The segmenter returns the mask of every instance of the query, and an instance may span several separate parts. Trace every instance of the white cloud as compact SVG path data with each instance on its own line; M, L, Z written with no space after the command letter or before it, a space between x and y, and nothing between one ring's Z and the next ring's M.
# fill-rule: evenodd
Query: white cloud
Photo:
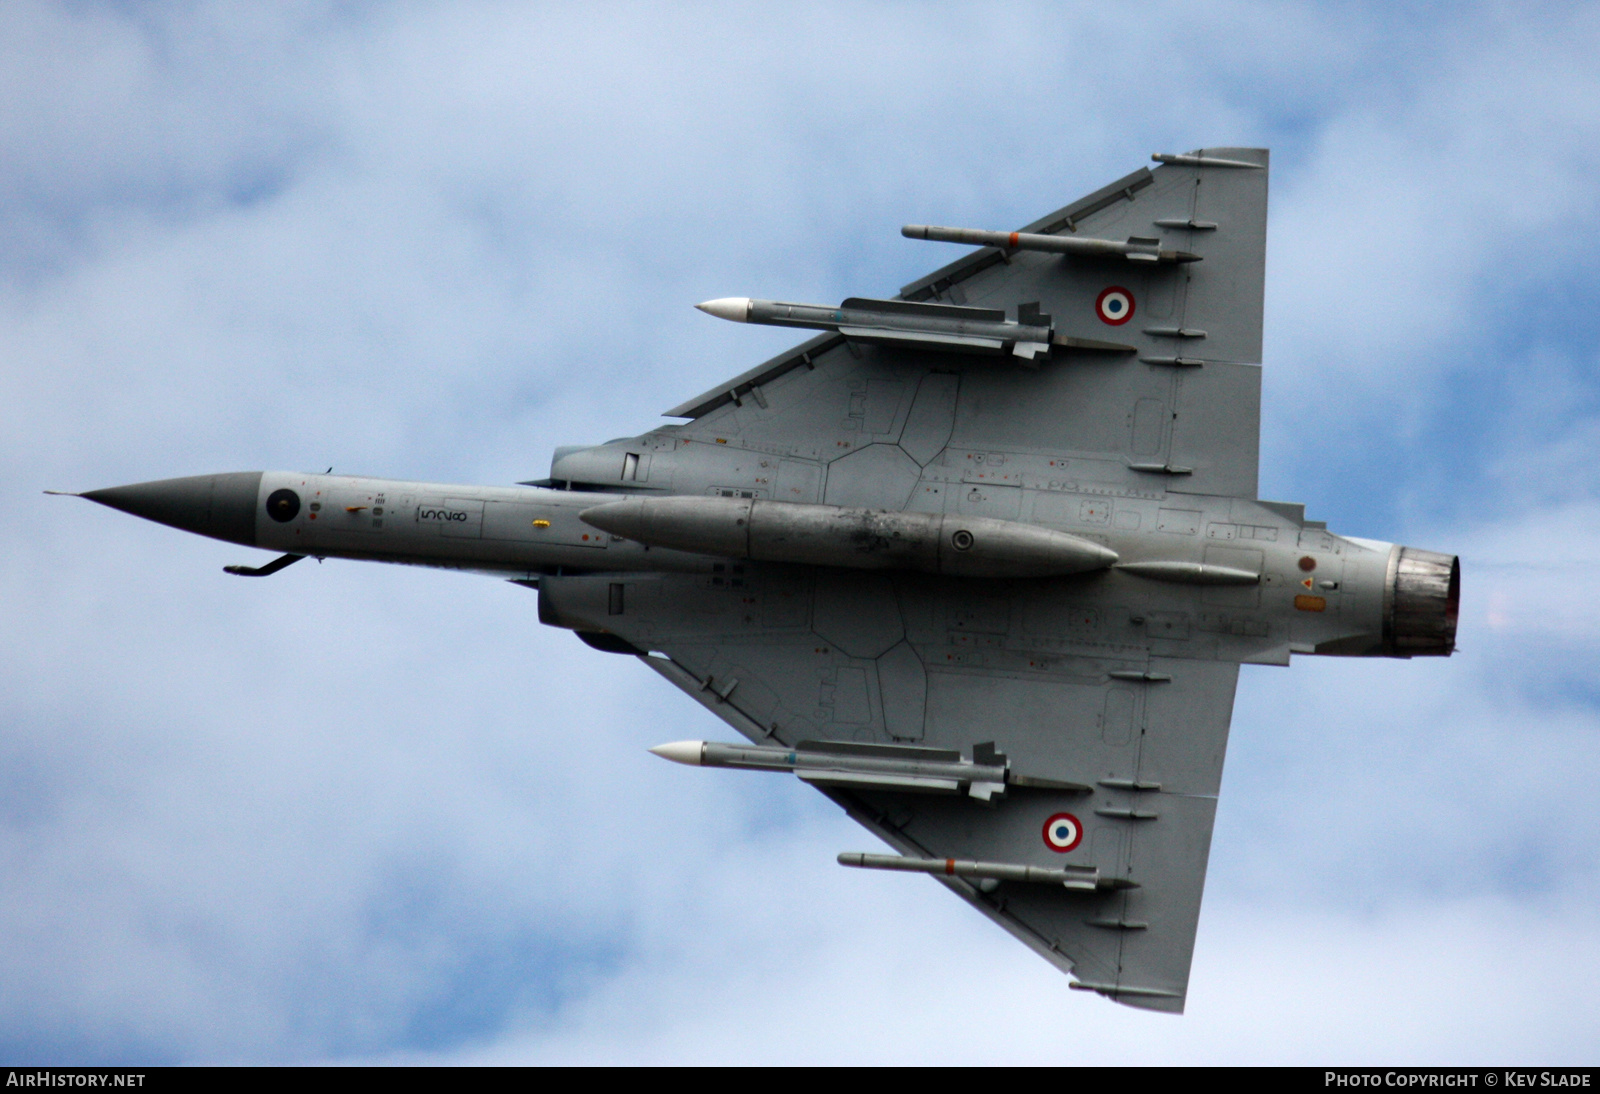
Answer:
M1570 1002L1593 991L1600 938L1589 909L1535 915L1507 902L1483 899L1392 908L1380 914L1309 914L1262 904L1209 903L1197 957L1189 1012L1182 1019L1114 1007L1066 989L1065 981L991 929L973 932L970 917L939 914L950 903L928 883L899 879L928 892L922 902L909 893L855 892L821 909L835 921L869 912L874 920L842 937L792 940L793 923L762 925L780 930L779 940L719 916L714 944L690 944L689 955L629 970L552 1026L446 1057L410 1057L421 1062L498 1064L605 1063L851 1063L993 1065L1319 1064L1358 1059L1394 1064L1490 1064L1533 1059L1579 1065L1591 1058L1593 1022ZM817 914L807 935L826 931Z

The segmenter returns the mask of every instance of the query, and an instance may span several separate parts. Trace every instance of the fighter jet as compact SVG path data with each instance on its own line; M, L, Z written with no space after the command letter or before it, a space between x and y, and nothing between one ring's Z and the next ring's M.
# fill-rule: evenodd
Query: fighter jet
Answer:
M539 620L660 674L745 740L666 742L652 751L684 764L793 775L814 785L895 853L844 852L843 866L926 873L1074 979L1070 986L1155 1011L1183 1011L1239 665L1288 665L1294 655L1445 657L1454 650L1460 566L1453 556L1333 533L1298 505L1257 498L1268 152L1220 147L1167 156L1014 232L908 225L911 239L975 247L890 298L851 298L836 306L725 297L699 306L718 318L815 330L811 339L665 412L682 421L599 446L558 448L547 479L510 486L470 486L277 471L205 475L90 491L87 499L187 531L280 553L270 564L225 569L260 578L308 556L477 570L537 590Z

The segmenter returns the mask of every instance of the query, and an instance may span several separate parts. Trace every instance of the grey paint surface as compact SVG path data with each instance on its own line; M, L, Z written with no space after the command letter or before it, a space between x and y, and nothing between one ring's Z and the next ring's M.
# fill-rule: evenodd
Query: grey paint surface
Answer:
M598 446L557 450L547 488L450 485L280 472L195 477L94 492L90 499L182 528L293 555L354 558L480 571L538 587L540 621L578 631L599 648L632 653L752 742L793 748L804 740L1000 751L1020 779L992 801L835 784L819 788L893 848L919 859L974 861L1093 874L1106 884L1086 890L1026 881L939 880L1085 987L1132 1006L1183 1010L1239 664L1288 664L1292 654L1387 655L1449 654L1460 582L1454 558L1330 534L1297 506L1256 500L1268 155L1259 149L1204 149L1203 157L1139 171L1024 228L1197 254L1199 261L1140 265L1125 257L980 249L904 289L904 299L1052 316L1058 346L1040 359L925 351L825 334L675 409L687 421ZM980 551L990 534L1036 541L1044 528L1105 551L1095 569L1044 576L962 576L959 567L886 568L830 546L825 557L718 548L635 521L626 537L585 521L581 513L680 494L666 509L709 513L718 543L755 544L759 529L738 522L788 504L794 527L938 528L938 552ZM1047 820L1069 813L1081 838L1069 847L1051 845ZM849 507L926 514L939 519L859 520ZM293 514L266 504L283 490L294 494ZM1129 307L1112 315L1099 304L1113 292Z

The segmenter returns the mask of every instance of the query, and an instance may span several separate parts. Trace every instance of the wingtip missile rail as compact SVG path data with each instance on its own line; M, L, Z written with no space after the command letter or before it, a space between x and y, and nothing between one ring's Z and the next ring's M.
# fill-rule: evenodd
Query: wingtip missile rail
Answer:
M971 759L964 759L959 751L918 746L831 741L803 741L793 748L683 740L651 747L652 754L685 765L768 771L791 772L813 785L865 789L961 794L985 801L1004 795L1008 785L1081 792L1091 789L1080 784L1023 777L1012 772L1007 757L988 743L974 745Z
M1085 237L919 225L907 225L902 228L902 236L914 239L1000 248L1006 252L1027 251L1098 258L1122 258L1134 263L1179 264L1202 261L1202 256L1186 251L1162 248L1158 238L1131 237L1124 241Z
M1264 170L1267 164L1242 160L1209 156L1196 153L1182 154L1168 154L1156 153L1151 156L1152 161L1166 165Z
M980 891L991 892L1003 881L1060 885L1069 890L1091 892L1137 888L1137 884L1122 878L1103 878L1095 866L1040 867L1016 863L993 862L948 858L940 859L852 852L837 855L839 865L857 868L924 873L975 880Z

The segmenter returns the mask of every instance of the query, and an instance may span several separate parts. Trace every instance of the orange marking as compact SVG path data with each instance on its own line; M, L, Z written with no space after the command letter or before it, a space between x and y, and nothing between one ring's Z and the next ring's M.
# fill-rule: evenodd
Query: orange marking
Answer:
M1019 238L1019 232L1014 232L1010 234L1009 241L1009 245L1014 248L1018 246Z
M954 876L954 864L955 860L951 859L947 859L945 873L946 871L947 876Z
M1299 610L1306 611L1321 612L1326 610L1326 599L1318 596L1297 595L1294 599L1294 607Z

